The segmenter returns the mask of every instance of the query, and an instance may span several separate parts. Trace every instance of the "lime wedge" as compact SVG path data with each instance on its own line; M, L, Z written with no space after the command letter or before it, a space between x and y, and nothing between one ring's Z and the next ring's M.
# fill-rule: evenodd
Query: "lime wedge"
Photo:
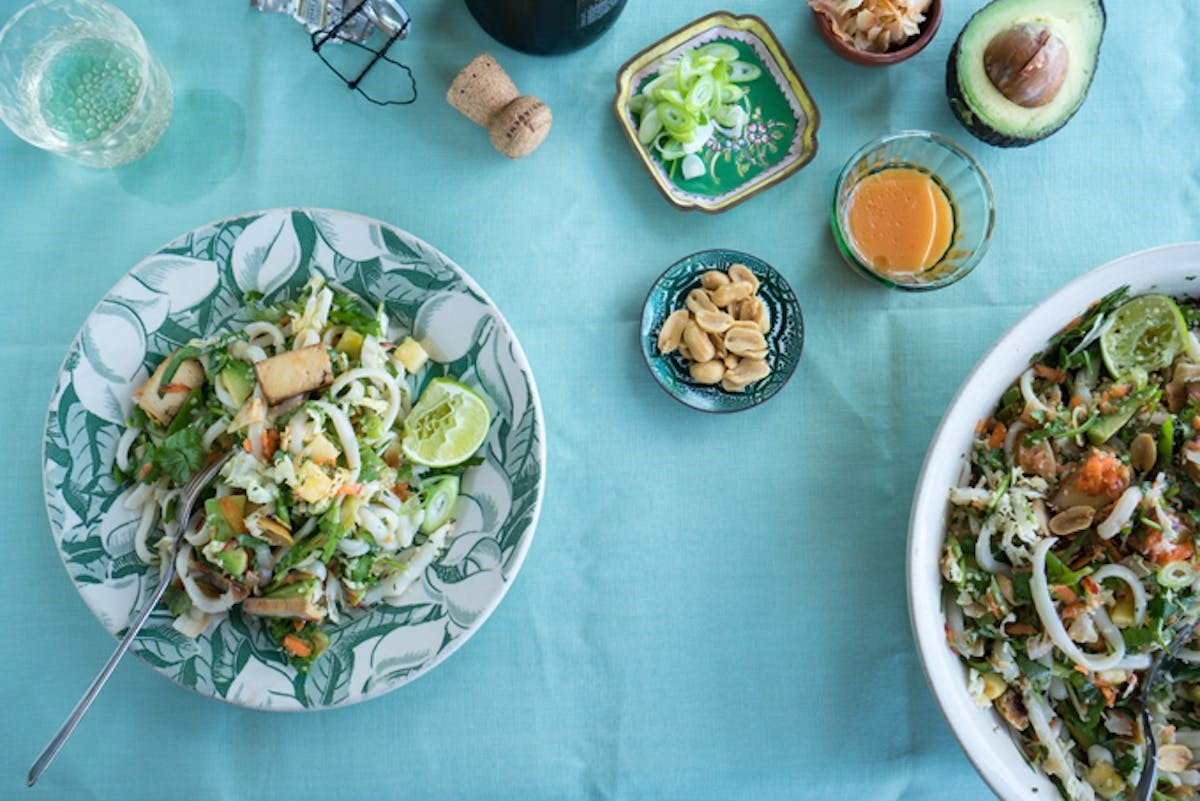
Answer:
M1102 357L1106 367L1115 379L1144 383L1150 372L1170 366L1178 354L1188 349L1190 336L1185 319L1176 303L1166 295L1150 294L1133 298L1114 311L1112 324L1100 339Z
M485 441L490 425L490 413L484 399L472 389L452 379L439 378L431 381L405 420L402 446L405 456L414 463L434 467L448 467L462 462L471 457Z

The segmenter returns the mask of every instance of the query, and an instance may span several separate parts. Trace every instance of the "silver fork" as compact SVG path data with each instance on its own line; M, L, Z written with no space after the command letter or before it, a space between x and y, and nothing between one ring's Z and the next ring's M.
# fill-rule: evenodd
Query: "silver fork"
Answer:
M183 487L177 519L179 533L172 544L170 556L161 573L161 577L145 606L129 626L125 634L112 655L93 681L56 734L34 762L27 777L27 786L32 787L38 780L65 744L137 636L175 575L175 559L179 551L183 532L200 494L213 479L231 454L227 453L195 476Z
M1147 673L1141 689L1141 721L1146 744L1145 758L1142 771L1132 801L1150 801L1157 782L1157 742L1153 731L1150 710L1150 702L1153 686L1166 674L1164 667L1175 661L1178 654L1182 649L1196 634L1197 621L1193 619L1180 628L1178 633L1166 648L1158 654Z

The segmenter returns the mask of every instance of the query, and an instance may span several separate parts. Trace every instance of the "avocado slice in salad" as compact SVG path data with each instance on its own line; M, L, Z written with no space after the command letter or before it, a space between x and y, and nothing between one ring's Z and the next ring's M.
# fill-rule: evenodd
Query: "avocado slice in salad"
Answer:
M1088 429L1087 434L1089 440L1092 444L1100 445L1106 442L1131 420L1137 410L1137 406L1131 404L1126 408L1122 408L1109 414L1101 415L1093 425Z
M947 65L947 94L952 110L967 130L982 141L1001 147L1026 146L1046 138L1064 126L1083 104L1097 67L1106 20L1103 0L993 0L971 17L952 48Z
M226 571L231 575L236 577L242 575L245 571L248 564L248 554L245 549L240 547L222 551L216 554L217 558Z
M254 384L254 379L252 371L247 371L240 365L231 364L224 368L220 374L220 378L233 399L239 405L245 402L253 392Z
M309 598L316 587L317 579L304 579L306 580L297 581L286 584L263 594L262 598L271 598L275 599L290 598Z

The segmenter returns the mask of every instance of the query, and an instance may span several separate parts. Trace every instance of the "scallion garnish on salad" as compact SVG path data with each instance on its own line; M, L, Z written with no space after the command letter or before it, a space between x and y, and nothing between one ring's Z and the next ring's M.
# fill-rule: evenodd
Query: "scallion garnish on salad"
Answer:
M178 577L163 598L178 631L193 638L234 609L266 619L267 632L296 668L305 671L330 643L322 625L358 607L397 602L446 546L463 471L483 460L477 455L492 422L486 401L477 392L446 376L430 379L415 404L412 399L429 356L421 345L392 326L385 312L314 276L297 298L266 305L259 295L246 298L253 321L240 331L185 344L164 360L135 395L137 404L118 443L115 468L118 480L136 482L123 502L141 513L133 544L143 562L159 563L178 534L186 540L176 560ZM173 514L183 484L215 455L233 452L193 519L179 532Z
M960 485L950 490L947 534L941 558L948 642L966 665L968 690L978 705L993 707L1006 722L1025 755L1072 801L1127 798L1137 783L1146 753L1138 689L1152 660L1200 610L1197 534L1200 529L1200 344L1194 332L1200 320L1200 302L1154 294L1131 297L1124 287L1101 299L1051 340L1048 347L1002 395L992 414L980 423ZM1200 781L1200 646L1192 642L1181 654L1182 663L1151 699L1163 798L1195 798Z

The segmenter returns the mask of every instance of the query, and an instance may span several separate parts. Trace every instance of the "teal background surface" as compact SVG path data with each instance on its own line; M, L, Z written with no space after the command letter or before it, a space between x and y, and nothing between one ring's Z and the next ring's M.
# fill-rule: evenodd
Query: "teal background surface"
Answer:
M395 51L415 69L423 95L413 107L380 109L342 88L310 52L305 32L288 18L251 11L244 1L124 0L175 83L176 113L162 144L139 163L109 172L83 169L0 132L0 260L6 304L0 318L0 447L4 621L0 629L0 799L425 799L837 799L975 801L991 797L955 743L930 697L908 629L903 568L907 512L922 456L945 405L986 346L1032 304L1073 276L1131 250L1200 237L1200 54L1193 45L1200 9L1192 0L1112 1L1098 76L1083 111L1059 135L1026 150L999 151L972 140L951 117L943 93L945 55L975 2L952 1L935 42L913 60L884 70L851 66L828 52L799 0L732 1L729 11L758 13L773 27L821 108L820 153L800 174L717 218L672 210L629 151L610 108L616 68L649 42L714 8L696 0L633 0L613 31L589 49L553 60L524 56L487 40L458 0L409 0L414 36ZM23 791L24 772L114 646L75 593L52 546L41 498L40 443L44 411L62 355L93 304L135 262L176 235L221 215L280 205L322 205L379 217L430 241L468 270L499 303L522 341L540 384L547 422L550 472L542 521L522 573L491 621L455 656L416 683L361 706L317 714L273 715L231 708L178 689L135 660L124 664L40 786ZM750 250L783 271L803 304L808 340L794 380L769 404L735 416L707 416L679 406L654 384L637 349L638 313L651 280L677 258L707 246ZM978 157L995 185L998 223L984 263L960 284L925 296L891 292L856 277L838 260L826 216L836 170L867 139L907 127L945 132ZM528 160L510 163L441 98L456 70L482 49L491 49L522 90L544 98L556 117L549 140ZM4 18L21 3L0 0Z

